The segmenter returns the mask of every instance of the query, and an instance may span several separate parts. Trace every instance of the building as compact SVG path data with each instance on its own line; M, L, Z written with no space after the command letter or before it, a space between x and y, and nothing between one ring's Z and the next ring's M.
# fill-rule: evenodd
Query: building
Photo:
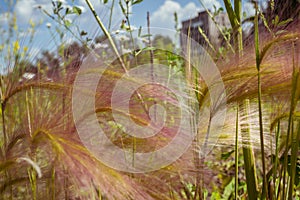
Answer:
M207 44L205 39L201 33L199 32L199 28L197 27L201 27L201 28L213 46L217 47L221 46L223 39L221 35L220 37L220 32L217 27L215 23L206 11L203 11L198 13L196 17L182 22L181 34L180 39L181 46L183 50L186 49L187 39L187 37L188 33L190 37L197 42L202 45L206 45ZM231 27L229 19L226 12L222 12L215 16L214 18L216 22L222 30L226 27L229 28Z

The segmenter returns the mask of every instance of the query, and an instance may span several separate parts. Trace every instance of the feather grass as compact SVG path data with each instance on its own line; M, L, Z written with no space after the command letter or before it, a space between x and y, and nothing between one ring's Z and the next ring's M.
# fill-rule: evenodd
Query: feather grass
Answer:
M0 193L3 198L13 198L13 194L24 195L24 199L61 199L65 198L98 199L203 199L206 193L213 194L210 183L214 181L215 174L205 164L216 158L211 155L202 160L199 156L200 140L177 161L173 164L157 171L133 176L130 174L118 172L103 165L81 143L72 118L70 99L72 84L76 75L76 69L69 69L69 79L52 82L40 79L19 83L17 72L3 75L1 80L2 120L2 153L0 163ZM215 148L233 147L235 151L235 197L255 199L263 192L260 185L261 175L265 176L263 186L274 192L274 197L286 196L290 199L295 196L294 180L296 176L299 134L299 111L297 105L299 96L296 66L289 58L298 56L290 46L291 41L298 44L299 29L268 38L260 37L260 47L259 56L255 57L252 47L242 48L241 39L237 39L240 53L239 59L234 55L226 60L217 60L226 90L229 112L217 144ZM122 148L130 148L132 140L126 138L121 126L112 123L112 109L107 95L111 94L113 83L122 77L125 72L118 69L117 61L106 72L97 89L96 100L96 111L99 125L105 128L107 134ZM176 108L176 99L171 95L165 94L162 88L142 87L139 91L145 101L137 98L133 102L134 108L130 114L115 109L118 115L123 115L144 126L149 124L149 117L141 105L152 106L147 100L157 93L160 98L154 100L164 102L167 107ZM197 93L197 106L204 109L210 105L208 88L194 72L189 61L184 62L187 81L193 87L188 93ZM161 140L136 141L136 152L147 152L165 145L164 141L172 140L174 129L162 130ZM246 168L247 195L238 195L243 191L239 187L239 174L243 174L242 167ZM234 10L227 5L229 12L238 20L232 24L238 26L241 1L235 1ZM199 127L198 139L207 135L208 119L204 119L205 127ZM261 162L253 156L262 149L266 155ZM138 85L142 80L129 77L125 80ZM239 157L238 149L241 145L243 147L244 163ZM214 108L210 116L219 114L218 108ZM210 146L216 145L204 139L205 145ZM266 162L263 172L260 167L262 162ZM83 94L90 95L91 91L82 90ZM19 192L18 187L25 188L26 192ZM103 73L92 70L84 73ZM291 175L286 171L290 163ZM275 145L269 141L275 137ZM268 158L274 154L274 160ZM264 150L261 146L264 139ZM272 175L273 186L270 185ZM268 169L270 159L272 164ZM237 104L241 106L236 110ZM157 50L155 56L159 56Z

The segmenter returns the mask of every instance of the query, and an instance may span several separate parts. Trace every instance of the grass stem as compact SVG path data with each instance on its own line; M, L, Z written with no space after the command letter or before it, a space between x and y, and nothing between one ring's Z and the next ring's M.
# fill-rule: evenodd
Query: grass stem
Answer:
M239 172L238 167L239 169L238 164L239 160L238 155L238 143L239 127L239 108L237 105L236 118L236 128L235 145L235 199L237 200L238 198L238 170Z
M125 65L120 55L111 35L105 27L99 16L97 14L93 6L90 1L91 0L85 0L89 8L96 20L101 29L109 41L111 46L112 47L114 52L119 60L120 63L122 67L125 72L126 74L127 72L127 70Z
M259 120L260 140L260 145L262 164L263 183L263 187L262 198L265 194L265 196L268 200L268 187L266 173L265 153L264 144L264 134L263 130L262 103L262 96L261 79L260 62L259 42L259 38L258 31L259 33L258 26L258 7L256 3L255 6L256 10L255 17L255 28L254 32L255 36L255 44L256 64L257 71L258 85L258 100L259 116Z

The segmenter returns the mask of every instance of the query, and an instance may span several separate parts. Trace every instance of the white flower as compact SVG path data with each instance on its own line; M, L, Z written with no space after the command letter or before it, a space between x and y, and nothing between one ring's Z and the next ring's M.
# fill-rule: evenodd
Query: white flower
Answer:
M46 23L47 28L51 28L51 23Z
M141 39L141 40L143 43L148 44L149 43L149 39L144 37L142 38Z
M112 31L112 34L116 35L121 34L125 34L127 32L125 30L121 30L117 29L119 30Z
M108 44L97 43L96 45L95 43L95 48L97 49L101 48L105 48L104 49L108 47Z
M122 49L122 54L132 53L131 52L133 51L130 49Z
M34 78L35 76L35 74L31 73L26 73L28 72L24 73L22 77L28 80Z
M120 41L129 41L130 39L128 36L124 35L120 35L116 36L116 39Z

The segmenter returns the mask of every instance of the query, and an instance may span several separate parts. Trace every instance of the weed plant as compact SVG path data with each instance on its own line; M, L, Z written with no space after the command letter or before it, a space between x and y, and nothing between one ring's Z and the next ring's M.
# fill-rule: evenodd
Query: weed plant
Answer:
M121 56L119 47L112 35L112 15L116 1L111 4L109 24L106 28L90 1L86 0L88 6L104 35L91 42L84 31L74 32L71 25L66 19L66 14L76 14L80 17L81 11L80 7L64 8L60 1L53 2L53 13L43 12L49 17L55 20L63 30L71 32L78 41L71 44L61 43L53 53L44 52L42 59L30 52L20 36L15 15L9 15L9 25L1 28L8 32L1 37L0 49L2 64L0 86L1 108L0 144L1 148L0 161L0 199L185 199L189 200L214 199L300 199L300 132L299 109L300 82L299 78L300 40L299 18L281 20L279 16L267 16L254 1L256 13L253 19L253 33L245 40L242 30L242 0L236 0L232 3L228 0L223 0L231 25L231 40L219 26L225 41L224 51L218 51L210 42L203 31L199 29L213 51L208 50L219 69L225 89L227 113L224 126L216 144L208 142L204 145L213 147L209 155L201 155L204 139L209 131L211 119L221 111L220 107L210 110L209 119L204 119L205 126L198 127L193 145L174 163L158 170L141 174L124 173L108 167L98 160L83 144L75 125L72 110L72 97L73 87L80 65L87 64L84 60L90 52L97 52L95 45L109 45L113 51L102 51L97 55L104 65L111 54L117 57L106 69L97 88L95 98L95 110L99 124L115 145L131 151L133 155L137 152L151 152L168 144L174 136L174 130L168 127L160 131L159 136L145 139L138 139L127 135L123 126L114 121L111 98L116 81L130 70L143 64L162 64L170 67L169 77L164 81L169 82L176 73L183 76L191 88L188 92L197 97L193 106L206 111L211 106L209 88L191 65L190 61L173 52L152 48L150 24L147 35L142 38L148 40L145 47ZM178 109L174 96L164 93L164 89L146 86L138 89L132 97L130 117L135 123L145 126L149 123L149 107L159 101L173 116L177 116ZM129 6L144 2L137 0L126 0L119 3L125 19L122 24L122 28L128 31L131 42L135 43L130 24ZM127 81L135 84L143 81L130 76ZM34 32L30 32L29 46L34 39ZM181 119L169 119L174 125ZM116 111L121 116L129 115L120 111ZM83 94L90 95L90 91L84 90ZM84 73L101 73L92 70ZM132 155L131 160L134 165L135 159ZM212 18L215 16L207 10ZM31 29L36 28L32 22ZM271 9L274 2L270 1Z

